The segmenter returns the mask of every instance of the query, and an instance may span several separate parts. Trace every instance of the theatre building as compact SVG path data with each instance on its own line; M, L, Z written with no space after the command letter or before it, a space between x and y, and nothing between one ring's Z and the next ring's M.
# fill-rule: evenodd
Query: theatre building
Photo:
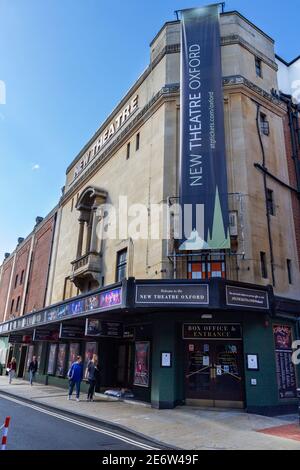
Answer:
M155 408L170 408L185 404L240 408L250 412L270 414L295 410L299 370L292 360L293 341L299 338L300 280L296 233L285 140L286 105L279 96L278 75L274 40L237 12L218 13L215 6L204 9L181 12L180 20L166 23L151 42L149 66L67 168L64 192L59 202L48 273L44 306L12 320L2 305L0 335L15 343L13 353L18 356L26 347L27 363L35 352L39 357L39 382L67 387L66 374L71 363L79 352L84 357L85 365L94 352L98 354L101 368L101 391L126 388L135 399L151 403ZM191 230L177 237L176 212L180 203L192 206ZM170 216L156 215L155 205L167 207ZM117 216L117 232L113 218L107 217L108 207L113 207ZM156 232L155 216L160 220L160 232ZM172 236L164 237L167 227ZM194 224L196 211L200 219Z

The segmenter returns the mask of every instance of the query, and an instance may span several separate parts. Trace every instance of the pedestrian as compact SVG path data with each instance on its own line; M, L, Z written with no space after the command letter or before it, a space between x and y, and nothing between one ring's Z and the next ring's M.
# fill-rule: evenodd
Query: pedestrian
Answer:
M76 401L78 401L79 403L80 389L81 382L83 378L83 371L82 358L81 356L77 356L77 360L71 366L71 367L68 372L69 384L69 389L68 400L70 400L73 392L74 386L76 387Z
M96 384L98 384L99 380L100 370L99 372L98 360L98 356L94 353L92 360L88 361L86 377L88 381L89 385L89 387L87 397L87 401L93 401L93 398Z
M30 377L30 384L32 387L33 383L33 379L34 379L38 369L38 364L36 356L33 356L32 360L29 365L28 370Z
M16 373L17 366L16 359L14 356L8 364L7 370L9 379L9 384L13 383L12 382L12 379L15 377Z

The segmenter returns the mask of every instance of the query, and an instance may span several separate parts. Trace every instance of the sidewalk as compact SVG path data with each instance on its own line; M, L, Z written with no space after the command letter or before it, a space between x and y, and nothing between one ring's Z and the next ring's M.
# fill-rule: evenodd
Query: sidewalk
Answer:
M193 407L179 407L173 410L156 410L147 405L120 401L97 394L95 402L90 403L85 401L85 394L81 395L82 402L67 401L67 391L57 387L35 384L31 387L27 382L20 379L15 379L13 384L9 386L7 376L0 376L0 392L6 392L18 397L33 401L37 404L41 404L53 407L60 410L75 413L88 418L98 419L106 423L128 429L139 434L178 448L185 449L203 450L216 449L234 450L243 449L255 449L300 450L300 442L278 436L256 432L259 430L288 425L297 423L297 415L274 418L248 414L239 410L231 410L201 409Z

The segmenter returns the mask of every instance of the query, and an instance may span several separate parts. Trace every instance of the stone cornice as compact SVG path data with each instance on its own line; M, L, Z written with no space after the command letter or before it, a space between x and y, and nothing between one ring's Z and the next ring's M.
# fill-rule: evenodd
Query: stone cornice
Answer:
M147 68L138 79L121 100L117 106L101 125L96 132L73 160L66 170L67 174L79 160L83 157L85 153L92 144L100 135L113 119L116 114L122 109L130 98L137 90L143 82L149 75L152 71L164 57L166 54L180 53L181 48L179 43L166 45L162 50L149 65ZM229 36L225 36L221 38L221 45L226 46L235 44L239 44L240 46L245 48L263 61L277 72L278 68L276 63L255 48L240 36L238 35L231 35Z
M137 90L143 82L157 65L161 61L165 55L180 52L180 44L172 44L174 45L169 45L163 48L161 52L157 56L149 65L147 68L129 90L119 103L101 125L96 132L78 154L68 167L66 171L66 175L70 171L77 162L83 157L85 153L92 144L100 135L105 129L113 119L116 114L122 109L130 98Z
M277 110L279 107L281 111L286 112L286 107L281 100L261 88L241 75L237 75L233 76L223 77L223 87L238 86L244 86L256 94L260 95L263 99L267 100L270 104L277 107Z
M249 43L243 38L241 36L237 35L228 35L230 36L225 36L221 38L221 45L224 46L232 45L237 44L246 49L251 53L259 58L274 70L277 72L278 71L278 67L277 63L268 57Z
M150 109L154 107L161 99L166 98L175 94L178 95L180 89L179 84L171 84L165 86L144 106L118 135L111 144L106 147L105 150L99 152L99 154L88 167L84 173L78 177L78 178L68 189L67 187L65 193L60 200L60 206L64 204L66 200L70 198L74 192L77 192L84 182L90 178L94 171L103 165L108 160L112 158L117 148L121 146L123 141L132 130L138 124L140 120L146 117Z

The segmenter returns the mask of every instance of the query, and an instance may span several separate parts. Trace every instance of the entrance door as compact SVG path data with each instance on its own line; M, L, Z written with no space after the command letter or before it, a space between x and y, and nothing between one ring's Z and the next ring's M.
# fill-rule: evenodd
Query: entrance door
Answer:
M27 346L21 346L21 352L19 362L19 364L17 376L19 377L23 377L24 375L25 363L27 352Z
M242 341L226 340L220 340L210 341L199 340L186 342L186 371L185 375L186 391L186 403L197 404L207 406L234 407L239 408L243 408L243 366Z
M117 378L117 382L118 386L131 388L133 380L132 374L133 376L133 359L134 361L133 352L133 343L123 343L118 346L118 357Z

